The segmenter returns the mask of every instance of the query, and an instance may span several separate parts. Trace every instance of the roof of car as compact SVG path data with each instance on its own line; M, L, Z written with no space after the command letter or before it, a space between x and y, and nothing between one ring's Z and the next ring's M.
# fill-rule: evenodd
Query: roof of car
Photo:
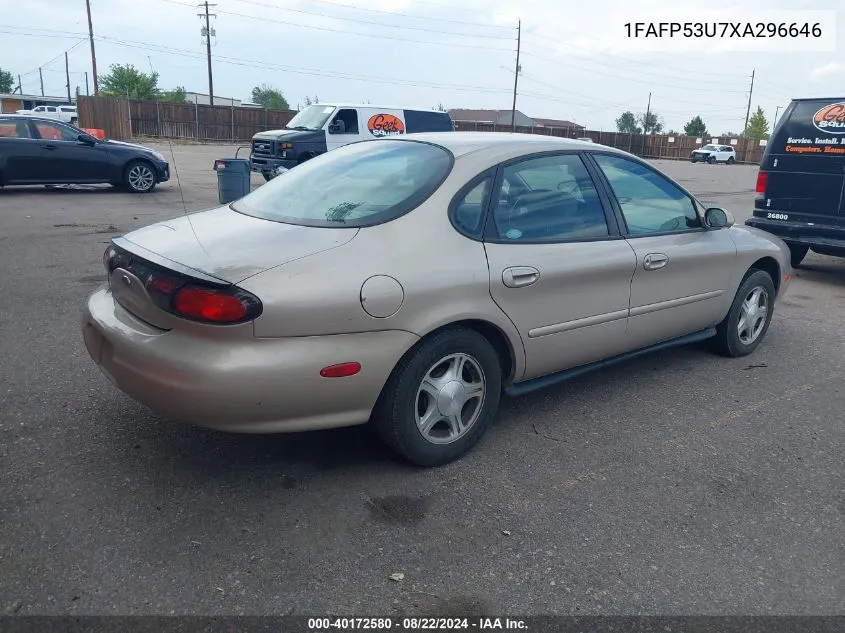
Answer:
M526 150L536 152L560 150L597 149L606 147L595 143L591 143L574 139L532 134L497 132L431 132L404 135L397 138L427 142L443 146L452 152L456 156L484 149L502 149L507 148L516 151ZM618 151L608 147L612 151Z
M63 124L65 123L57 118L42 117L29 115L9 114L0 114L0 121L5 120L15 120L38 121Z

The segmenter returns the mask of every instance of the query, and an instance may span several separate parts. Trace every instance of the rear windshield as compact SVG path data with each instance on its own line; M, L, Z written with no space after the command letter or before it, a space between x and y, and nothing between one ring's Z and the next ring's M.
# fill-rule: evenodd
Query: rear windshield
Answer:
M451 170L452 154L440 146L415 141L378 139L351 144L328 152L306 162L275 178L255 191L231 205L233 210L259 218L286 223L319 227L355 227L370 226L391 220L418 206L438 188Z

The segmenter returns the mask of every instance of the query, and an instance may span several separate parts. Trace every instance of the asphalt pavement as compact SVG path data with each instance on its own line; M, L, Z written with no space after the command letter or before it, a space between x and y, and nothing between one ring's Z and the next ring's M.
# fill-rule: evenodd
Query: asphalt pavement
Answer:
M496 424L476 449L460 461L437 469L416 469L397 460L365 427L291 435L241 437L170 423L117 391L92 363L83 346L79 323L83 301L103 281L102 253L110 238L167 217L214 205L217 191L212 159L234 155L234 148L175 145L157 146L172 158L174 178L149 195L135 196L113 190L0 190L0 575L0 614L465 614L845 614L843 500L845 261L811 254L776 312L767 337L753 356L729 361L698 346L658 353L530 396L505 400ZM756 167L657 162L707 203L726 207L742 222L752 207Z

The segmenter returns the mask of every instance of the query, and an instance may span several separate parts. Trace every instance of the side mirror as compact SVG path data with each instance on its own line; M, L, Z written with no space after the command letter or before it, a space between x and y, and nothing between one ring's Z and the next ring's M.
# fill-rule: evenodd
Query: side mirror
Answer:
M92 146L96 144L97 140L93 136L83 133L78 135L77 139L81 143Z
M729 228L733 226L735 222L734 218L731 213L721 208L714 207L706 209L704 218L707 226L711 228Z

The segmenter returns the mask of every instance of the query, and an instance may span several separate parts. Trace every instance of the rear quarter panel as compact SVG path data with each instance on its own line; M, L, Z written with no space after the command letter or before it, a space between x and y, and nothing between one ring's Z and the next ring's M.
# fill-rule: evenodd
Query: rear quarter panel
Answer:
M514 376L521 376L524 369L524 353L519 335L512 323L493 301L489 289L489 273L484 246L459 234L451 225L447 210L453 195L465 182L484 168L462 167L458 162L443 187L421 206L402 217L382 225L361 229L353 240L335 249L288 263L255 276L238 284L263 300L264 312L255 322L255 336L263 337L310 336L388 330L403 330L422 336L456 321L478 319L496 326L510 342L515 362ZM380 318L369 316L361 302L363 283L377 275L392 277L401 285L399 309L392 315Z

